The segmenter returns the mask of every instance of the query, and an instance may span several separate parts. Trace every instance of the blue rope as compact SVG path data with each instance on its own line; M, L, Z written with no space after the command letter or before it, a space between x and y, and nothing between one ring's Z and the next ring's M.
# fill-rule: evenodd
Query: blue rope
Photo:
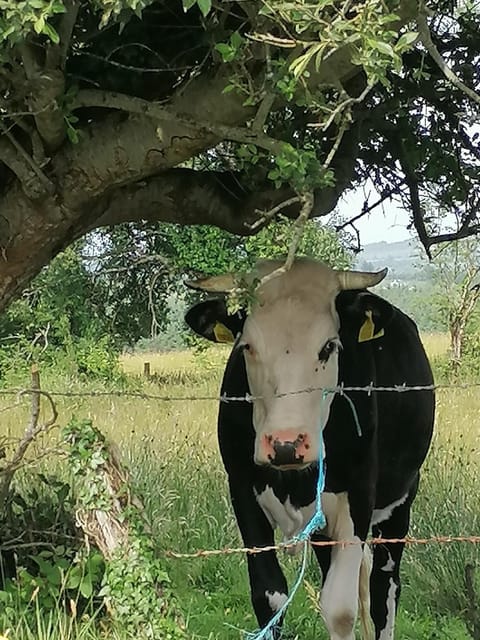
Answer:
M325 528L326 524L326 519L322 509L321 498L325 485L325 471L324 452L323 429L324 425L320 425L319 444L319 455L318 476L316 490L316 498L315 511L311 519L305 526L301 532L286 542L286 544L303 543L303 554L302 563L296 580L286 600L264 628L256 632L250 632L244 631L246 640L274 640L274 631L275 627L281 620L294 597L303 580L306 569L308 554L308 546L307 542L310 537L316 530ZM351 408L355 421L357 433L359 437L363 436L356 409L352 400L346 394L342 394L348 402ZM331 390L324 390L322 394L321 409L329 394L335 392Z
M286 600L281 607L262 630L255 632L245 632L245 636L247 640L274 640L274 628L279 623L293 599L302 582L305 573L308 555L308 546L307 541L313 532L318 529L323 529L326 525L326 519L322 510L321 497L325 484L324 444L323 439L323 425L320 425L319 444L319 455L318 476L316 490L316 498L315 511L312 517L301 532L285 543L290 544L303 542L303 557L301 566L296 580ZM321 409L330 391L324 390L322 394Z
M266 627L257 632L244 632L247 640L274 640L274 628L281 620L286 610L292 601L297 591L303 580L307 565L308 551L308 546L305 540L303 547L303 555L301 567L295 583L292 588L290 593L285 602L277 612L270 620Z

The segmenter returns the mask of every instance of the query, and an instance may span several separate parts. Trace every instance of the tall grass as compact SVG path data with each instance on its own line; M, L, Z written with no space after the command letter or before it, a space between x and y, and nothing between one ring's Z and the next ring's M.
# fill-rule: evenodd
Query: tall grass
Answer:
M98 427L119 444L130 467L138 493L142 496L159 552L169 549L179 552L236 546L241 543L228 497L226 478L220 459L216 439L217 402L213 400L165 401L119 397L59 399L58 406L61 423L67 422L72 414L91 418ZM439 391L435 439L423 472L419 495L414 505L411 536L479 534L480 529L480 508L478 502L478 471L480 451L480 396L475 390ZM460 618L468 605L463 579L466 562L480 566L479 547L463 543L408 547L403 565L404 587L397 637L407 640L466 640L469 636ZM249 601L245 557L236 555L183 560L166 559L173 585L187 621L189 636L201 640L237 640L242 637L240 629L253 630L256 625ZM228 350L215 348L196 355L190 351L158 355L123 356L120 364L141 391L173 397L217 395ZM100 633L91 620L76 621L74 630L59 612L39 612L35 622L20 619L11 636L19 640L50 640L97 639ZM313 604L302 587L287 616L287 628L305 640L320 640L328 638ZM11 435L17 434L28 418L28 407L22 406L1 414L4 430ZM291 582L298 567L299 558L281 558ZM151 363L152 378L147 381L141 378L145 360ZM312 562L307 579L314 585L318 580L318 572ZM34 457L49 442L41 442L31 451ZM437 355L441 342L435 337ZM53 378L47 382L58 387Z

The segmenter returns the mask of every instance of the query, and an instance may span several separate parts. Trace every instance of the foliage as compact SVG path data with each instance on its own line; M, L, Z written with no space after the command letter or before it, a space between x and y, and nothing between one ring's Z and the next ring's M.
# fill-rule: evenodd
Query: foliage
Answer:
M94 234L60 254L35 280L19 301L15 302L0 321L0 371L5 376L20 363L31 360L58 367L77 376L108 381L120 376L116 360L119 350L141 339L153 339L157 349L184 347L188 332L183 319L184 313L192 297L182 283L183 274L207 273L212 274L251 267L258 258L279 256L287 253L292 233L292 221L284 218L276 226L270 225L255 236L240 239L215 227L207 226L185 227L165 224L160 230L148 225L124 225L108 231ZM348 237L339 237L330 229L309 220L299 247L299 253L319 258L339 268L349 266Z
M0 628L15 625L20 609L25 618L35 621L38 607L48 610L62 609L70 602L72 616L82 612L91 606L93 593L100 588L103 571L103 559L97 551L84 549L75 527L75 507L69 484L56 475L30 472L28 482L25 475L15 490L11 491L4 509L0 514L0 552L8 559L8 554L15 552L15 558L5 565L6 573L0 587Z
M285 26L292 26L300 38L304 50L290 62L290 69L296 78L309 77L309 69L313 66L318 72L323 61L337 49L339 41L352 45L352 60L364 68L369 83L374 84L379 81L388 85L387 70L392 66L397 71L401 70L402 63L401 54L405 52L417 37L417 33L407 32L399 39L396 30L392 27L399 17L394 11L390 12L383 7L384 11L379 11L378 1L369 0L355 7L349 20L345 20L345 14L339 10L335 0L328 0L318 3L306 1L286 2L279 0L265 5L263 12L273 18L282 21Z
M432 264L432 272L436 304L438 311L450 333L451 339L451 360L454 370L458 367L464 355L469 334L475 334L480 321L480 254L480 242L476 237L467 240L455 242L439 248ZM470 342L470 352L474 341L473 336Z
M2 13L0 20L0 44L8 43L10 45L15 44L27 37L32 31L39 35L43 35L50 39L52 43L59 43L59 36L57 32L49 21L57 15L65 12L65 7L62 0L21 0L17 2L12 2L8 0L2 0L0 3L0 9Z
M184 634L175 618L168 576L156 553L154 543L137 506L128 498L129 486L116 487L117 495L112 495L112 487L107 485L105 481L111 454L104 437L92 424L90 420L73 419L64 429L64 437L70 446L69 463L77 482L77 492L78 508L84 512L102 510L107 518L120 518L120 524L127 538L120 536L109 550L111 555L106 562L102 588L99 594L105 598L109 610L115 622L132 637L161 638L172 640L183 638ZM117 501L122 501L122 512L115 515ZM114 534L111 530L108 537Z
M326 226L321 226L314 221L308 221L298 247L297 254L314 258L325 262L334 268L341 269L351 267L352 255L348 248L348 236L337 235L332 229ZM288 252L292 237L293 226L290 220L280 217L277 224L266 227L256 235L245 239L245 250L249 260L251 266L256 259L278 257L285 256Z
M0 318L0 375L6 376L9 371L22 366L26 362L33 361L49 366L59 366L69 373L106 380L113 379L119 375L116 359L119 345L113 332L105 302L105 292L88 269L80 254L85 244L81 243L64 251L37 278L29 289Z

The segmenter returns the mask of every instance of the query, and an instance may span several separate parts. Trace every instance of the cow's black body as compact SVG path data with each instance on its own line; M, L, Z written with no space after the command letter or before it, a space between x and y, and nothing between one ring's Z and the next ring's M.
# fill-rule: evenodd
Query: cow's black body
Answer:
M383 509L408 494L404 503L394 508L389 518L373 526L373 535L387 537L404 537L408 532L410 507L417 490L420 468L430 444L434 414L434 395L432 390L403 392L347 392L355 406L362 432L359 437L350 405L344 397L336 394L324 434L326 457L326 492L347 492L356 535L365 540L371 528L373 509ZM274 540L273 530L254 496L269 485L282 503L289 497L294 507L306 506L314 501L318 469L314 467L299 471L282 471L255 465L253 459L254 434L251 403L221 403L218 426L220 448L228 478L232 502L245 546L270 546ZM414 322L400 311L376 296L366 294L382 307L387 316L384 336L362 343L358 342L358 313L352 311L365 292L347 291L339 293L336 302L341 324L340 335L343 346L340 356L339 382L347 386L431 385L434 380ZM260 625L264 627L273 614L265 592L287 593L286 582L274 551L247 557L253 604ZM385 626L387 594L391 577L399 586L399 564L403 548L401 544L385 544L374 548L374 564L371 576L371 611L378 639ZM249 391L243 354L234 348L227 365L222 386L222 395L242 397ZM330 553L328 547L314 547L324 576L329 567Z

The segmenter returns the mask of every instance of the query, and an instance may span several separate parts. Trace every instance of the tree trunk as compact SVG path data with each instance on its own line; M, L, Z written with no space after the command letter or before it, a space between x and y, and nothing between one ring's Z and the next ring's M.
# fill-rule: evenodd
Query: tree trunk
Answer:
M451 358L452 370L457 371L461 363L465 337L465 326L461 321L457 319L450 326Z

